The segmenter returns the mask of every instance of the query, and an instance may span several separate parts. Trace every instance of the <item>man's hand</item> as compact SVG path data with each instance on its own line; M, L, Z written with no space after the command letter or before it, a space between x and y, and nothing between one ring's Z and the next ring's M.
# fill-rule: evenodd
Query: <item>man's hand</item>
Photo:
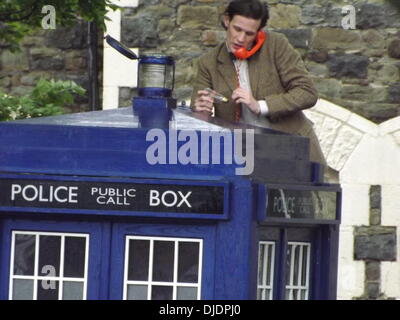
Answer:
M257 115L259 115L261 110L258 101L254 99L254 98L251 92L240 87L233 91L232 96L233 101L238 104L241 103L247 106L251 111Z
M197 97L194 104L193 111L198 112L205 112L211 114L212 114L214 106L213 107L214 99L209 95L208 91L204 90L199 90L197 93Z

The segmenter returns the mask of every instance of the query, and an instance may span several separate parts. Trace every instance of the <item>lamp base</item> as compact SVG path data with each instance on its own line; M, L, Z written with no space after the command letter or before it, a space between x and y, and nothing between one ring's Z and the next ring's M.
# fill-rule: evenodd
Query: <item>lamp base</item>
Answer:
M172 119L172 109L176 108L177 104L177 100L172 98L154 97L134 97L132 105L133 105L133 113L137 116L139 120L139 124L141 128L160 128L169 129L169 123Z

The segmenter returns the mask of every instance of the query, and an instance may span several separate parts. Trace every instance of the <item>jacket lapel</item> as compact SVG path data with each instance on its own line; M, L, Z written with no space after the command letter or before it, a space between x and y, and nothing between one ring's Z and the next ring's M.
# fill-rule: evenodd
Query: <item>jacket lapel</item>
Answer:
M230 89L233 91L236 89L237 85L237 76L233 62L226 48L226 47L225 43L223 43L217 57L218 62L217 66L217 70L220 74Z

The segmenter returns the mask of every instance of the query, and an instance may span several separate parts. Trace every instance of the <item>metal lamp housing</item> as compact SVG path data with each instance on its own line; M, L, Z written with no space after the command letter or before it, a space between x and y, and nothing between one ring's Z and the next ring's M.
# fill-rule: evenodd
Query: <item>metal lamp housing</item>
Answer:
M164 97L166 98L171 97L174 88L175 68L175 62L171 56L162 55L156 54L158 55L144 55L140 57L138 67L138 95L141 97Z
M173 117L172 109L176 108L176 99L172 98L172 93L174 88L175 74L175 63L173 57L159 54L145 55L137 56L134 52L117 40L108 35L105 38L108 44L126 57L132 60L139 60L138 65L138 79L137 84L138 96L133 98L132 104L134 113L138 119L138 123L141 128L169 128L169 124Z

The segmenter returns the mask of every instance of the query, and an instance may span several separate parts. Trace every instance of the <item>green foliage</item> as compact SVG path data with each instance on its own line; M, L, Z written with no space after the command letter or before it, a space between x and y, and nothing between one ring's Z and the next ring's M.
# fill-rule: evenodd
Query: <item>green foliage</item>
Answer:
M24 24L13 22L5 24L0 21L0 45L7 47L10 51L14 52L19 50L19 43L23 38L25 36L29 34L33 29Z
M40 79L34 89L28 95L20 96L21 97L12 96L0 91L0 121L3 121L36 117L55 115L64 113L64 106L68 104L72 104L74 100L74 94L83 96L86 90L72 81L60 81Z
M105 29L105 20L109 20L105 15L109 9L115 10L119 8L109 0L39 0L2 0L0 3L0 45L8 48L13 51L20 49L18 44L25 35L41 28L42 19L47 15L42 12L42 8L47 5L51 5L55 8L56 16L56 26L70 26L76 24L77 20L94 21L100 29Z

